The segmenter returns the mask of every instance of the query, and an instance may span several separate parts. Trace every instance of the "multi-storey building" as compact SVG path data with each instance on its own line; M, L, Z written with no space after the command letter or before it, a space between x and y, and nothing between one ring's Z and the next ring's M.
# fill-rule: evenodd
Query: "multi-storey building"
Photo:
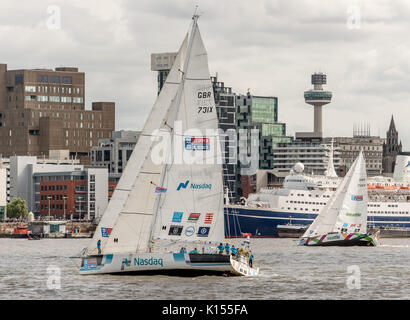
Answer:
M89 163L90 147L97 145L98 139L111 137L111 133L115 130L115 102L98 102L92 103L92 110L85 110L85 74L76 68L62 67L54 70L46 69L35 69L7 70L7 64L0 64L0 154L7 157L14 155L48 156L51 150L69 150L70 156L80 158L82 163Z
M321 139L321 132L315 133L316 132L309 133L297 132L295 135L295 140L289 143L278 143L273 149L274 165L273 174L282 179L292 170L296 163L302 163L306 173L323 175L327 171L331 141L326 142ZM333 153L333 162L335 170L340 174L340 158L338 149L336 147Z
M375 176L382 175L383 145L387 139L376 136L371 136L370 133L363 133L354 133L354 137L334 137L334 145L337 149L340 157L340 166L344 166L346 172L347 172L359 154L360 150L363 150L363 154L366 161L366 167L368 176ZM324 141L330 143L331 138L325 138Z
M35 187L34 195L35 201L35 207L42 216L51 216L55 218L62 218L64 219L71 218L91 220L102 216L108 203L108 173L106 168L87 168L83 170L79 170L60 172L41 172L33 174L33 179Z
M235 95L232 91L232 87L226 87L224 82L219 82L216 75L215 77L211 77L213 87L216 109L218 117L219 128L223 134L221 136L221 147L223 159L223 167L224 187L228 189L228 195L231 202L236 198L236 193L238 182L236 178L237 170L237 160L236 120L236 116Z
M112 132L112 138L99 139L98 146L91 148L91 165L95 167L107 167L109 173L122 173L133 151L141 133L140 131L130 131L123 130L119 131Z
M292 141L292 137L286 137L286 123L277 123L278 117L278 102L277 97L252 96L248 91L248 95L239 95L236 97L237 111L237 128L245 130L246 136L238 134L239 148L238 152L240 157L246 153L248 157L252 157L251 153L252 135L252 130L258 130L259 140L258 165L258 169L272 169L273 165L273 161L272 148L275 144L288 142ZM241 162L241 169L247 168L246 164Z
M266 170L274 168L274 147L279 144L293 141L292 137L286 136L286 123L278 123L278 101L276 97L253 96L248 92L247 95L238 95L236 98L237 114L238 144L238 167L237 180L241 182L236 194L240 197L244 195L250 191L245 192L244 186L250 181L256 181L256 176L249 180L242 176L254 176L258 170L262 169ZM255 153L255 141L252 132L257 132L256 139L259 145L258 149Z

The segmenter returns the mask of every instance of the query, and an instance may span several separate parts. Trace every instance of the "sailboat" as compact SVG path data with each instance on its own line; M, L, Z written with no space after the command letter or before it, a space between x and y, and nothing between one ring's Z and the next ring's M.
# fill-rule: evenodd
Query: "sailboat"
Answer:
M164 85L153 107L120 181L88 247L83 249L80 274L117 273L182 274L226 274L246 276L256 276L260 269L252 267L244 250L240 250L243 254L236 255L216 253L215 247L225 242L224 229L222 167L217 115L209 72L207 55L197 23L198 15L192 17L192 25L182 44ZM187 248L200 249L187 252Z
M368 197L367 193L366 170L366 166L362 150L356 159L337 189L326 205L300 239L297 245L318 246L378 246L378 233L367 234L367 207Z

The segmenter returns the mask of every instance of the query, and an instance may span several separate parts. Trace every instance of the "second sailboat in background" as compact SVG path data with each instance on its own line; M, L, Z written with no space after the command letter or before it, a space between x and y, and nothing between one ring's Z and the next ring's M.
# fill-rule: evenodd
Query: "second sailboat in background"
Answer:
M318 246L378 246L378 232L371 234L367 234L367 202L368 204L366 166L362 151L361 151L346 176L330 199L327 204L307 230L299 241L299 245Z

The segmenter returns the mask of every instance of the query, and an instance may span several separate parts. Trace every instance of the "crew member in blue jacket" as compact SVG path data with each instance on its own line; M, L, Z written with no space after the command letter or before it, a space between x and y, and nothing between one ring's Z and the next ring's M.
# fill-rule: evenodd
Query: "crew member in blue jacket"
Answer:
M249 262L249 266L252 267L252 263L253 263L254 256L252 252L253 251L250 251Z
M232 255L235 256L236 256L238 250L237 249L234 245L232 245L231 250Z
M219 249L219 254L223 254L224 248L224 246L221 242L220 244L217 248Z
M229 255L230 251L230 245L227 243L226 242L225 249L227 254Z

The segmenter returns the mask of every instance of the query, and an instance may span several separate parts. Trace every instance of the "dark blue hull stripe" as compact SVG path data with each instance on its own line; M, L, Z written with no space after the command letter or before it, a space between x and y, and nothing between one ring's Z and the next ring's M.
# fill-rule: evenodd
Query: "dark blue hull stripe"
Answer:
M261 209L235 208L227 207L229 208L225 208L225 235L228 237L240 237L244 233L250 233L254 236L265 237L278 237L277 226L278 225L290 223L307 225L311 224L318 214L314 214L293 212L286 212L270 211ZM368 219L368 225L385 226L410 227L410 216L385 217L371 216Z

